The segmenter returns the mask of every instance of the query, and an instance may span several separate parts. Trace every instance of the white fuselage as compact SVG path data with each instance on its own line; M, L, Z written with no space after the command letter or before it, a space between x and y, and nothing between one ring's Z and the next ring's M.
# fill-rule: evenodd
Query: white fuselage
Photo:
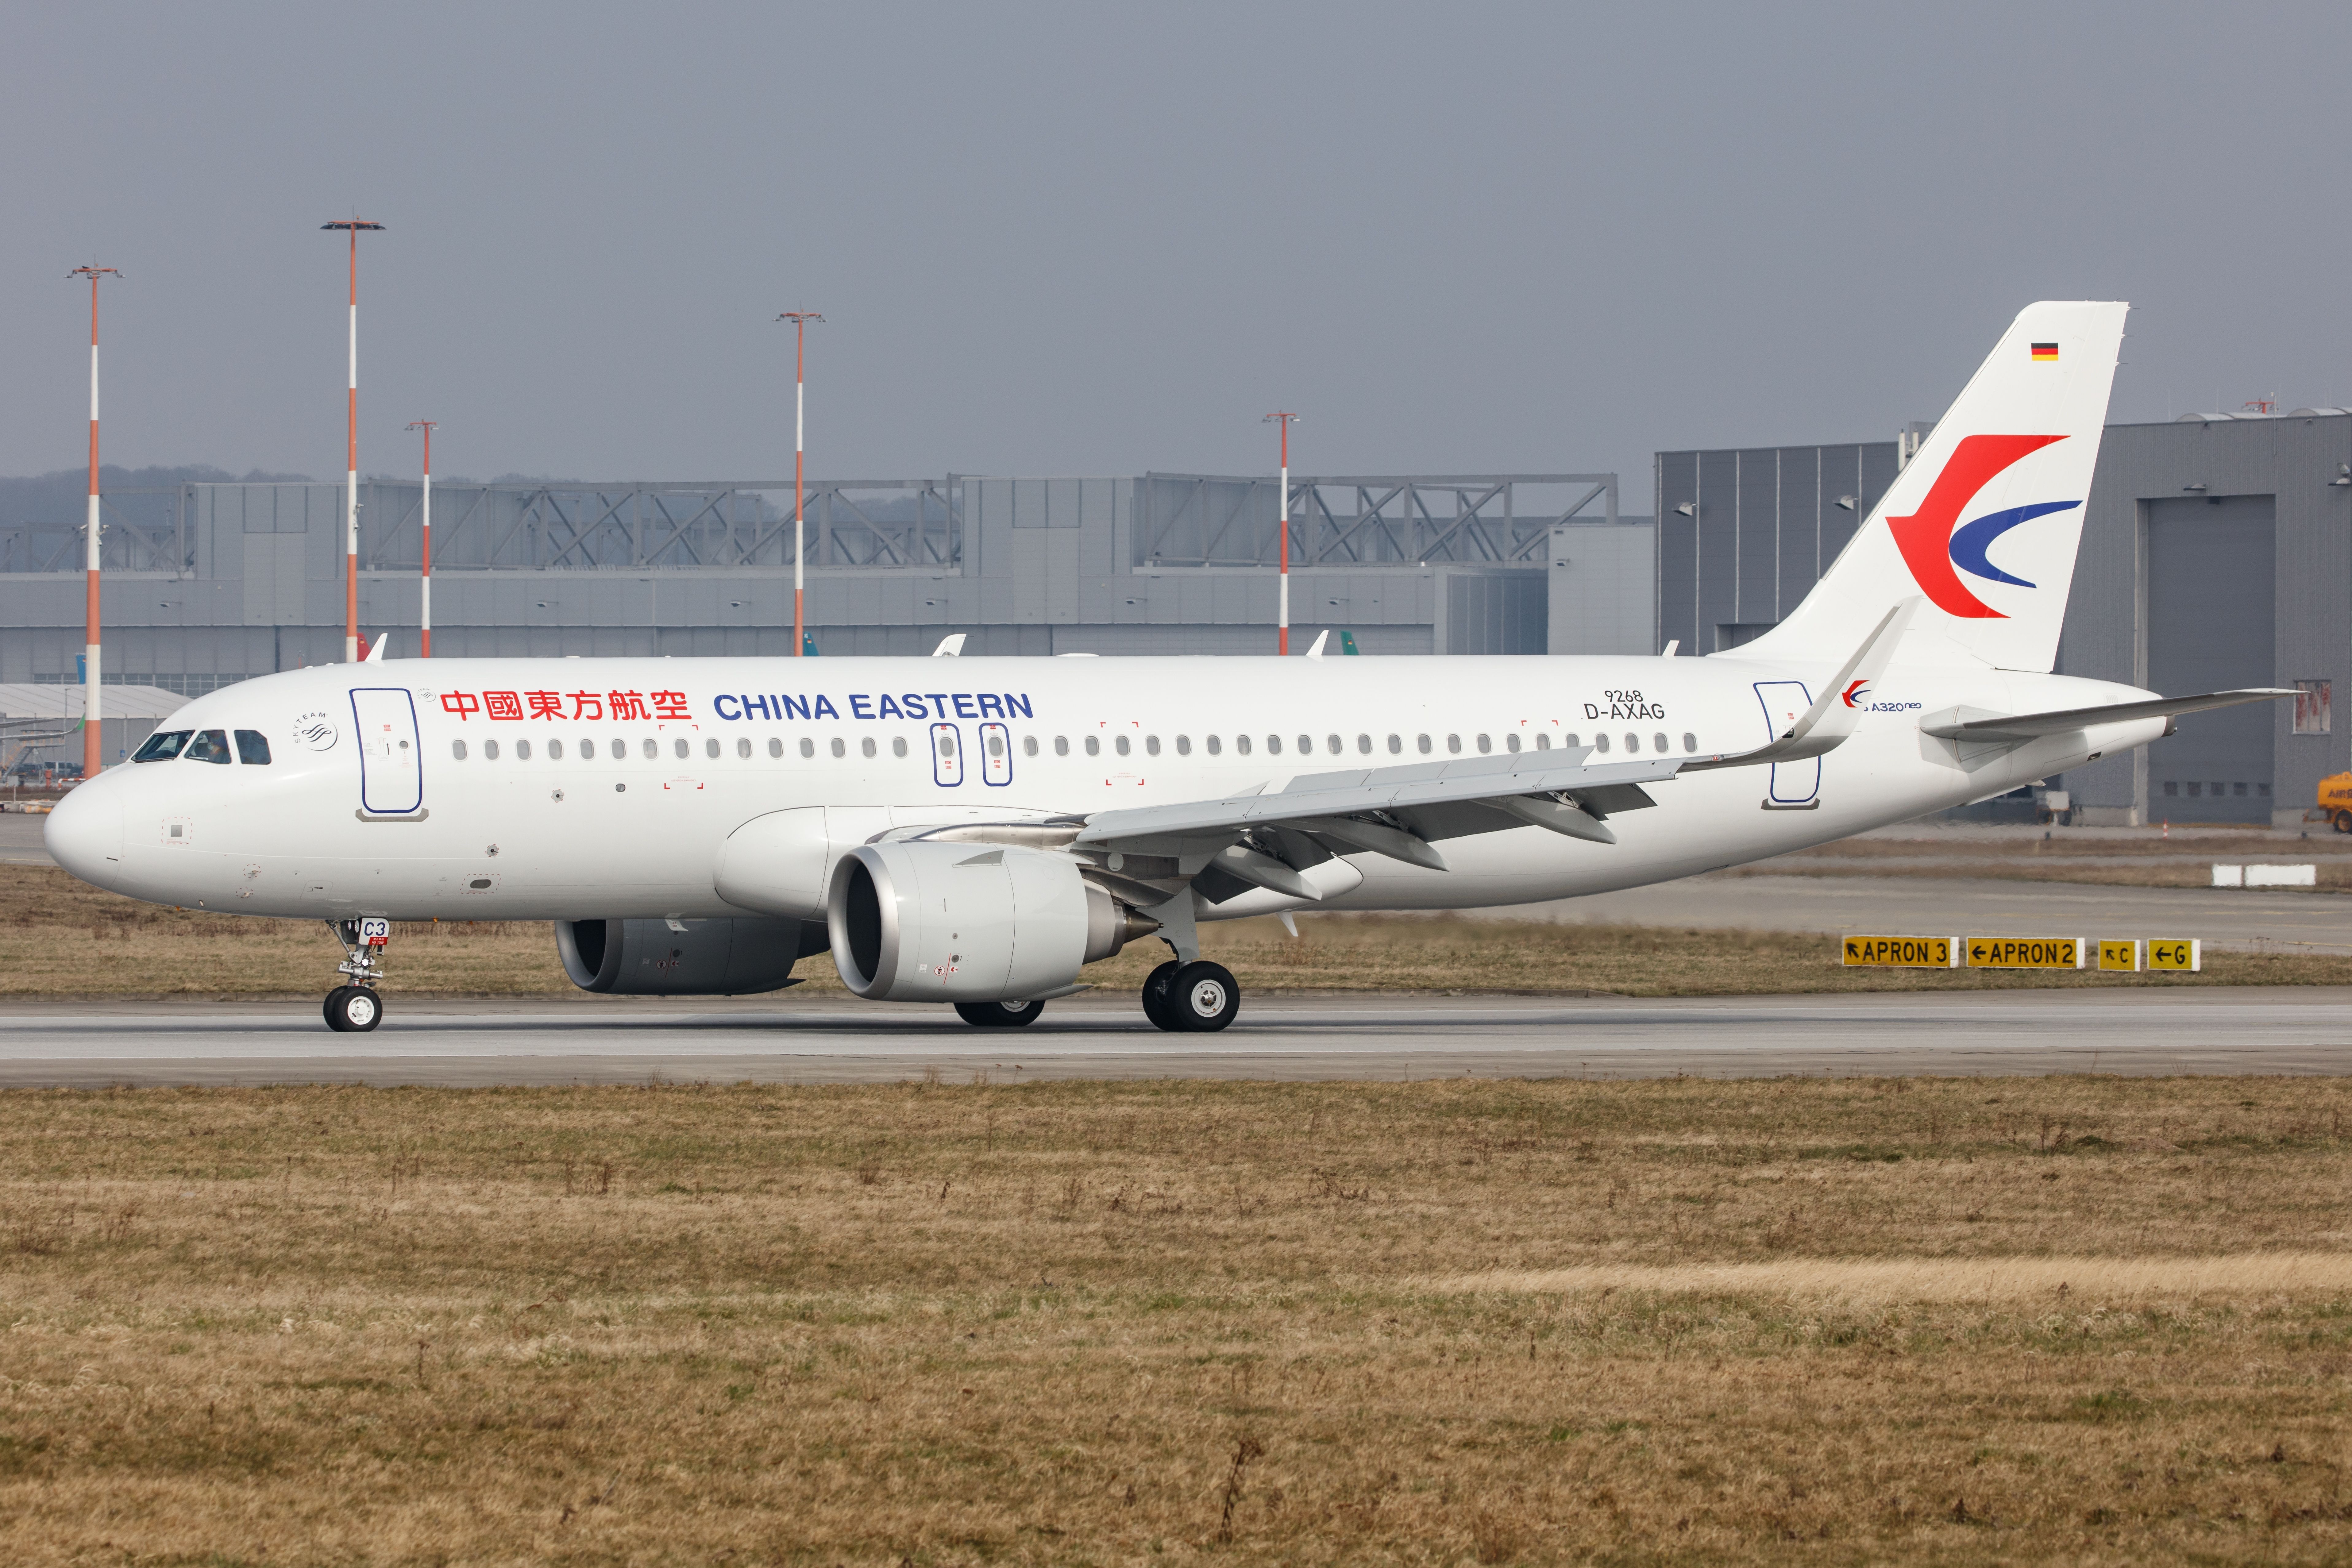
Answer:
M729 836L751 818L796 806L863 807L887 826L1073 815L1278 789L1292 777L1525 748L1607 744L1610 761L1748 752L1777 733L1767 702L1818 691L1831 670L1719 658L1401 658L440 659L323 667L256 679L192 700L162 729L260 732L270 763L174 760L115 767L74 791L49 821L51 852L84 880L154 902L273 917L539 920L718 917L751 913L719 898L714 874ZM2011 747L1962 747L1921 734L1919 716L1960 705L1998 712L2060 710L2142 697L2128 687L2047 675L1925 668L1892 670L1865 694L1857 732L1819 761L1696 773L1648 786L1656 806L1612 815L1613 846L1528 826L1445 840L1444 872L1373 854L1349 855L1363 879L1319 907L1356 910L1469 908L1548 900L1650 883L1782 853L1987 796L2163 733L2162 719L2110 724ZM1305 904L1262 891L1201 912L1209 919Z

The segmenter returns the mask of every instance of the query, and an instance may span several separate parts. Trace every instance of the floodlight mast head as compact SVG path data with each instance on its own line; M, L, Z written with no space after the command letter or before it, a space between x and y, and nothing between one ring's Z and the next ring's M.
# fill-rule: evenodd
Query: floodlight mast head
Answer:
M348 331L346 545L346 622L345 661L357 662L361 656L357 626L357 565L356 356L356 244L359 232L383 230L385 225L354 216L348 219L332 221L321 226L322 231L347 231L350 248L350 310Z
M86 511L86 647L84 662L84 779L94 778L103 764L100 679L100 538L99 331L99 282L105 277L121 278L119 269L92 265L73 268L68 278L88 278L90 289L90 391L88 495Z
M1287 473L1287 437L1290 425L1301 416L1293 412L1276 412L1264 416L1264 422L1277 422L1281 432L1280 468L1278 605L1277 655L1287 655L1289 619L1288 572L1290 509Z
M776 320L793 323L795 330L795 426L793 657L804 657L808 648L804 620L803 524L804 387L804 326L811 321L823 322L825 318L814 311L793 310L781 313Z

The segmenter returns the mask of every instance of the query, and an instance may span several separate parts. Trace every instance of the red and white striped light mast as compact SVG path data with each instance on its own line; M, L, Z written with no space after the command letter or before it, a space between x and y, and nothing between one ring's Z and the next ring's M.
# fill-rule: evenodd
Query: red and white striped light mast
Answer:
M420 587L421 658L430 658L431 654L430 576L431 552L430 521L431 476L430 460L431 433L438 422L416 420L404 428L423 431L423 473L421 508L421 566Z
M804 391L803 365L804 331L808 321L824 321L822 314L804 311L789 311L780 314L778 321L790 321L795 325L795 395L794 578L793 600L794 616L794 657L803 657L806 651L804 622L803 521Z
M385 226L355 217L322 225L322 230L347 230L350 242L350 305L348 346L347 480L346 514L346 663L359 660L357 566L358 520L356 441L356 244L359 232L382 230Z
M74 269L68 277L87 277L90 289L90 375L89 486L86 516L86 647L84 670L84 780L96 777L102 765L102 719L100 700L100 600L101 545L100 456L99 283L103 276L122 276L117 268L86 266Z
M1280 546L1278 586L1278 655L1286 656L1288 646L1289 612L1288 568L1289 561L1289 489L1287 473L1287 437L1290 426L1300 416L1287 412L1277 412L1265 416L1265 422L1278 422L1281 429L1280 476Z

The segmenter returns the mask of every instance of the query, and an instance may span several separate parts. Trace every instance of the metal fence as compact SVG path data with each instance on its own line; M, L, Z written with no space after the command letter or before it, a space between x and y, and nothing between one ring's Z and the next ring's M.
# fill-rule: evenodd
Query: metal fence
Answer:
M1431 563L1538 563L1545 554L1551 525L1574 520L1618 521L1618 489L1614 474L1523 474L1417 477L1299 477L1292 479L1288 522L1293 566L1417 565ZM1134 563L1159 566L1264 566L1277 561L1281 542L1279 485L1276 479L1150 473L1142 481ZM1599 500L1600 514L1586 511Z

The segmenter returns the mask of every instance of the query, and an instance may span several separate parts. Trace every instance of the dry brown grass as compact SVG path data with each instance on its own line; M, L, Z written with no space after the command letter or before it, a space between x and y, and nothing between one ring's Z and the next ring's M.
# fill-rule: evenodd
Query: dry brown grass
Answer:
M2352 1552L2345 1407L2352 1383L2352 1297L2346 1285L2352 1086L2339 1080L2008 1080L658 1089L454 1092L343 1089L1 1095L0 1515L10 1562L135 1563L1142 1563L2326 1561Z
M1300 916L1300 941L1266 919L1203 927L1203 950L1232 968L1248 993L1365 992L1692 995L2160 984L2352 984L2352 955L2208 953L2203 974L2175 976L1843 969L1834 938L1806 934L1557 924L1429 916ZM263 921L159 908L94 889L55 869L0 865L0 996L308 996L325 991L341 952L318 922ZM573 996L546 923L399 924L389 950L388 983L394 995ZM1134 989L1167 952L1160 942L1140 942L1084 976L1107 989ZM828 958L800 965L805 983L778 997L781 1005L844 993Z

